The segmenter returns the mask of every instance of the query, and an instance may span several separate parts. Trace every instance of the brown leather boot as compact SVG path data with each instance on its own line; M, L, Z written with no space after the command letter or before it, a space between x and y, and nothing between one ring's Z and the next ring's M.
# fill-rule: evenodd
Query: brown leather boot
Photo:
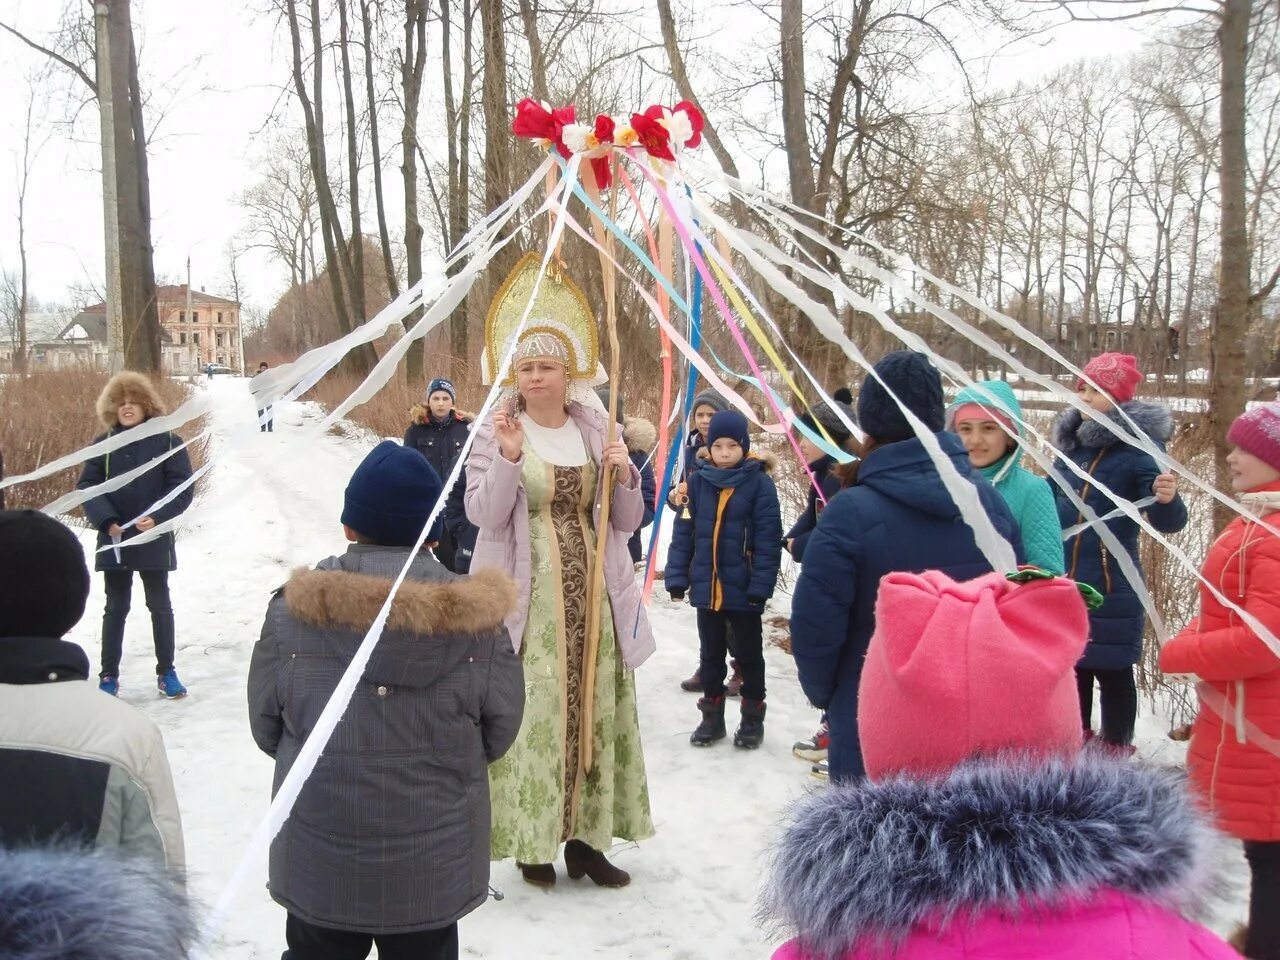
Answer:
M691 677L681 682L680 685L681 689L687 692L695 692L699 693L703 692L703 686L700 675L700 668L696 668Z
M630 875L609 862L602 852L596 850L584 842L573 838L566 843L564 853L565 862L570 879L578 880L587 875L597 886L612 888L620 888L628 886L631 880Z
M544 888L555 887L557 877L553 864L531 864L517 863L524 880L532 885Z
M738 662L734 658L730 663L732 670L732 674L726 683L725 695L730 698L736 698L740 697L743 678Z

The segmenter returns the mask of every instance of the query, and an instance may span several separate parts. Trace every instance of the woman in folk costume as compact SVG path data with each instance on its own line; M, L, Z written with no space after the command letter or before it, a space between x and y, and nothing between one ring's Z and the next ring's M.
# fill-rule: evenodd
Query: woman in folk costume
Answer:
M565 278L545 276L503 383L510 391L480 426L467 465L466 511L479 530L471 571L495 567L514 577L522 595L507 625L526 672L526 711L520 735L510 752L491 767L493 859L515 858L526 882L545 887L557 882L553 863L563 842L569 877L589 876L598 886L621 887L631 878L603 855L616 839L641 840L653 834L632 671L656 649L626 543L643 518L644 507L639 476L620 437L606 443L607 413L589 387L602 381L594 317L582 293ZM493 301L486 326L484 377L491 384L524 315L539 264L535 256L519 265ZM605 476L613 489L597 630L589 624L589 605Z

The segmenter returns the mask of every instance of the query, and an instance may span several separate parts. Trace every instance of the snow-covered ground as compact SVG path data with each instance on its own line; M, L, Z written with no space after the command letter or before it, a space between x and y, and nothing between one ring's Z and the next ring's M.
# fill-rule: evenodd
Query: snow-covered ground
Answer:
M305 403L277 407L275 433L259 434L245 380L222 378L199 387L215 394L216 465L178 540L179 568L171 580L178 631L177 668L192 694L180 702L162 701L154 689L150 628L139 588L128 627L120 696L152 717L164 731L183 815L192 893L205 909L218 898L269 801L272 762L258 752L248 733L245 687L249 659L271 591L285 581L291 569L345 549L338 519L346 480L371 444L315 430L320 411ZM611 856L635 878L624 891L607 891L564 877L551 893L524 885L511 861L494 865L492 883L506 898L489 902L461 923L463 956L562 958L601 956L647 960L714 957L765 958L773 945L753 918L767 844L786 805L816 784L789 751L792 741L811 732L817 718L800 693L791 659L772 646L768 650L769 708L765 745L757 752L736 751L728 743L706 751L690 748L687 737L697 720L694 697L677 687L696 665L698 641L691 608L670 604L659 586L650 612L659 650L637 674L647 764L657 835L648 843L616 847ZM278 957L283 948L284 914L265 892L265 861L239 896L212 953L228 960ZM1167 740L1161 718L1140 719L1141 753L1157 763L1180 763L1183 748ZM88 614L72 634L96 664L102 585L96 577ZM1237 904L1219 912L1214 925L1225 932L1243 915L1240 854L1231 849ZM788 598L780 597L775 606L784 613Z

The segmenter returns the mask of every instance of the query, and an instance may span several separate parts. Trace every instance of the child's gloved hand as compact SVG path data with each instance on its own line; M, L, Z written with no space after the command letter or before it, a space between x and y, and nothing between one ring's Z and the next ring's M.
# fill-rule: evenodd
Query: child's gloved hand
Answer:
M752 605L756 605L763 606L767 602L767 598L748 595L748 602Z
M685 591L681 590L676 590L672 591L668 591L673 602L682 602L685 597Z
M1168 504L1177 496L1177 476L1171 473L1165 473L1157 477L1153 483L1152 492L1157 502L1161 504Z

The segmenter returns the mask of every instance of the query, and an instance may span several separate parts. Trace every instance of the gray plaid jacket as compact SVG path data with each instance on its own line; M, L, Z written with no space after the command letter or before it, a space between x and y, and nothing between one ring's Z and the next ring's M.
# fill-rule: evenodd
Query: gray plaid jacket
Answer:
M524 707L523 669L502 622L517 599L515 583L495 570L457 578L424 551L416 559L391 608L389 620L345 713L270 850L269 885L273 898L299 919L323 927L378 934L411 932L447 927L486 899L489 876L490 812L487 765L504 754L518 734ZM356 545L310 570L299 570L273 598L252 657L248 683L250 725L257 745L276 760L273 790L278 789L388 593L393 578L408 557L407 548Z

